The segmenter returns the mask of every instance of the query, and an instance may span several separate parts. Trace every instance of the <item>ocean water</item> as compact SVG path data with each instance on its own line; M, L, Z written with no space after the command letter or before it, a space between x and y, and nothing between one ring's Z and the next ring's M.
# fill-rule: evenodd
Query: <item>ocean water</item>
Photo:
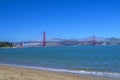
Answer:
M48 47L42 48L44 47L30 48L16 48L4 49L0 49L0 64L5 64L9 65L18 66L24 67L41 69L46 70L56 71L73 73L78 74L87 74L103 76L113 77L120 78L120 46L82 46L78 47L74 46L75 47Z

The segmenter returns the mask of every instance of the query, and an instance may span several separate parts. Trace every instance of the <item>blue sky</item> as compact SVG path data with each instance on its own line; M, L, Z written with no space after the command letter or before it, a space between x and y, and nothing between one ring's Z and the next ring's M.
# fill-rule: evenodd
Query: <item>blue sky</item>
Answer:
M15 41L34 40L38 40L42 38L42 32L45 31L46 31L48 39L49 38L62 38L69 39L74 38L76 39L88 37L93 35L94 33L96 36L103 37L120 37L120 1L118 0L0 0L0 41Z

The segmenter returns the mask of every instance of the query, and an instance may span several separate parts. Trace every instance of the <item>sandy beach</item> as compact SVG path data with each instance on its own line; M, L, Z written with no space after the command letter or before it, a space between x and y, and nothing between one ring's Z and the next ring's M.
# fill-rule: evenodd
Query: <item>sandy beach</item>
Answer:
M4 65L0 65L0 80L120 80L118 79L109 78L94 76L82 75L78 75L66 73L58 72L48 71L36 69L25 68L21 67L8 66Z

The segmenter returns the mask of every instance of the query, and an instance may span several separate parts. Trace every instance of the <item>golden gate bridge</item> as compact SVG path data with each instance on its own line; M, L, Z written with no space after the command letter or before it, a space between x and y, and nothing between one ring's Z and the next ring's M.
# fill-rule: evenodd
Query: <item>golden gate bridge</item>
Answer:
M44 30L43 35L43 40L41 41L28 41L14 42L12 43L14 47L18 47L23 48L25 44L29 44L33 43L31 44L37 43L38 44L42 44L43 48L44 47L48 46L45 44L52 43L61 43L61 41L57 41L51 40L53 41L47 41L46 38L46 32ZM88 43L92 45L96 45L97 42L103 42L101 41L97 41L97 40L94 34L92 37L93 38L84 39L86 40L80 40L76 42L79 43Z

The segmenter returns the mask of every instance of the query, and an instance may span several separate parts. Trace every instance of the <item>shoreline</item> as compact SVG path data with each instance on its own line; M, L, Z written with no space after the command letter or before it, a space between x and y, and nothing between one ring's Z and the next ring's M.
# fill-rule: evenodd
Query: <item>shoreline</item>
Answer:
M118 80L120 79L107 77L95 76L83 74L78 74L80 75L76 74L62 72L52 71L39 69L33 68L31 68L16 66L0 64L0 79L5 80Z
M114 71L114 73L106 72L100 72L94 71L80 70L74 70L64 69L50 68L41 67L33 66L26 66L22 65L10 64L4 64L0 63L0 65L8 66L13 67L18 67L30 69L34 69L41 70L55 72L56 72L60 73L58 72L62 73L66 73L78 75L83 75L96 76L101 77L114 78L120 79L120 74L119 73L115 73Z

